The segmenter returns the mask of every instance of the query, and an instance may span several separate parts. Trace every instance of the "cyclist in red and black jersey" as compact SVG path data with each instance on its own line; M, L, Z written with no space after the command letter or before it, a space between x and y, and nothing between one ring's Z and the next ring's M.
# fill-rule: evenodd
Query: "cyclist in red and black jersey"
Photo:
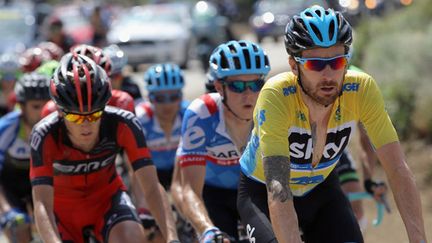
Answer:
M156 171L149 153L141 126L133 113L110 106L105 106L111 96L111 88L105 71L88 57L75 53L69 53L63 57L51 80L50 94L59 109L45 118L34 127L31 138L31 164L30 177L32 185L35 217L38 230L44 242L83 242L90 231L100 242L145 242L144 234L123 182L116 173L114 161L117 153L123 149L126 153L137 178L140 182L150 209L155 217L167 242L178 242L172 212L164 190L158 181Z

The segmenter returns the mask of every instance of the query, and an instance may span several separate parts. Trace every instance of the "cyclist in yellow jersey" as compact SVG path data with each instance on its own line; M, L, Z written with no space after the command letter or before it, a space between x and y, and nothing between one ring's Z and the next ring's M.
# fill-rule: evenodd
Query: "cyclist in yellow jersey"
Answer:
M270 79L265 85L260 93L254 113L254 128L246 149L241 158L242 173L239 184L238 199L238 209L249 235L251 242L301 242L300 229L303 233L303 240L308 243L315 242L363 242L360 230L351 208L340 187L334 169L358 122L363 124L377 153L379 159L387 175L400 213L404 222L410 242L414 243L426 242L420 199L412 174L406 163L396 132L385 109L383 100L376 82L369 75L354 71L347 71L349 57L348 52L352 42L351 27L340 12L318 6L312 6L291 18L286 28L285 43L292 72L282 73Z

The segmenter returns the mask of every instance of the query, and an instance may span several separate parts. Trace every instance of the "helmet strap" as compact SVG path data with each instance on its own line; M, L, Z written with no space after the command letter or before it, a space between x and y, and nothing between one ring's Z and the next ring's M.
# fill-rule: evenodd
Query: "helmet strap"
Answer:
M226 85L224 84L222 85L223 89L223 94L222 101L225 106L226 108L227 106L228 111L230 111L237 119L248 122L252 120L250 119L246 119L241 117L234 112L229 106L227 102L227 100Z

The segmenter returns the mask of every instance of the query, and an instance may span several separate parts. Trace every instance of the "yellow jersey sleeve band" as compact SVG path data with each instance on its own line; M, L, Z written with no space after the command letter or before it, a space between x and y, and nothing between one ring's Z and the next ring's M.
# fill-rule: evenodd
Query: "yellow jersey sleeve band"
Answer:
M260 93L254 113L254 128L248 145L240 161L242 170L246 175L253 179L261 182L265 181L262 158L269 156L284 156L289 157L291 164L291 173L290 186L295 196L303 196L323 181L333 170L355 130L359 121L363 123L373 144L377 148L389 143L398 141L398 137L384 106L384 102L376 82L367 74L354 71L348 71L345 77L341 94L333 106L327 129L327 136L322 158L316 167L312 167L312 148L311 129L309 119L309 112L301 97L299 85L294 74L290 72L282 73L270 79Z

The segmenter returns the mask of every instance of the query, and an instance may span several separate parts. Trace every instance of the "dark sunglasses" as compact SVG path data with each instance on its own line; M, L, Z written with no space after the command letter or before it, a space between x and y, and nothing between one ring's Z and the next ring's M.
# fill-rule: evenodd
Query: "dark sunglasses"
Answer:
M347 55L342 55L330 58L306 58L294 57L295 60L299 63L305 67L305 69L313 71L321 71L328 65L330 65L331 69L336 70L343 68L347 65L350 58L350 54L345 54Z
M182 93L180 92L176 93L160 93L154 94L156 93L150 93L149 96L150 101L156 103L164 104L168 103L172 103L178 101L182 99Z
M265 80L262 78L260 78L260 79L248 81L239 81L241 80L236 81L232 81L222 80L222 84L227 86L230 91L237 93L242 93L246 91L248 87L252 92L259 92L262 88L264 86Z

